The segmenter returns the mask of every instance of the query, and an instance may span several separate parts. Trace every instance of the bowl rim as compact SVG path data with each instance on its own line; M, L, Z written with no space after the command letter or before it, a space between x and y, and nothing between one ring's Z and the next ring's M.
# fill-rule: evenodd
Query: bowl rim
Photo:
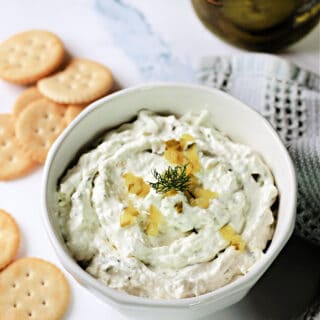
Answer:
M62 266L82 285L90 290L92 289L120 305L124 304L128 306L141 307L153 307L182 308L195 306L204 304L214 300L219 300L224 298L231 293L234 294L245 289L249 290L262 275L275 259L282 249L290 237L293 232L296 212L297 187L295 169L293 162L288 152L279 136L268 121L256 111L239 100L224 92L217 89L195 84L189 84L174 82L153 82L155 83L142 84L120 90L96 101L91 104L67 127L54 143L49 152L45 163L41 189L42 208L41 213L42 219L46 232ZM50 221L50 214L47 205L47 195L48 179L50 174L50 170L55 159L56 154L60 146L74 128L80 122L95 109L102 107L105 103L136 91L157 89L158 88L176 88L201 91L220 95L227 100L248 112L256 114L269 133L280 148L282 155L288 169L290 181L288 181L289 191L291 196L289 206L286 211L290 217L289 222L278 235L278 246L269 248L264 256L263 256L253 265L245 275L215 290L195 297L176 299L161 299L149 298L131 295L125 292L121 292L107 286L80 267L61 245L59 240Z

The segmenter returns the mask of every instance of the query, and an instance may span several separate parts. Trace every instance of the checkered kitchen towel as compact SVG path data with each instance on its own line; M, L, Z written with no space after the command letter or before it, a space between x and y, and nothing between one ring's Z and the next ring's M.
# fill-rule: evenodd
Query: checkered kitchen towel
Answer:
M247 54L230 57L210 57L203 59L199 72L199 80L203 84L223 90L243 101L267 118L277 131L287 147L294 161L297 170L298 190L298 203L295 233L313 244L320 246L320 76L314 73L305 70L282 59L266 54ZM320 319L320 300L299 319L304 320L313 320Z

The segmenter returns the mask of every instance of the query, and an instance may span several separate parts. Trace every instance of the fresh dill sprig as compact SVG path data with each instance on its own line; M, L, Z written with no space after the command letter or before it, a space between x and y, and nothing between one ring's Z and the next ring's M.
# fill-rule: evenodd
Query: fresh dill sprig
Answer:
M173 167L169 166L166 171L160 174L155 168L152 173L157 182L149 182L150 186L154 189L159 193L165 193L171 191L179 191L183 192L188 190L190 181L190 177L186 171L188 163L184 165Z

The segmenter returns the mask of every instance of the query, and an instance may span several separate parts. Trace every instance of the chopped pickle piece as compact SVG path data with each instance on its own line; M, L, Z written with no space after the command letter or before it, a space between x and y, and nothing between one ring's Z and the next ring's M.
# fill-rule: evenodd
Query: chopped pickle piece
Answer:
M234 246L236 250L243 252L245 248L245 243L242 238L241 235L237 234L236 232L230 224L227 225L220 229L220 233L224 239L230 242L232 246Z
M179 212L179 214L182 213L183 209L183 203L184 202L180 201L178 202L174 205L174 206L178 214Z
M146 227L146 233L150 236L157 236L159 232L159 224L161 223L162 219L162 215L160 211L153 205L150 205L149 211L149 215L148 220Z
M201 169L201 165L198 156L198 151L195 142L188 146L188 142L193 142L194 138L188 134L183 134L180 139L180 141L173 139L165 142L165 149L164 156L167 161L172 164L181 165L188 164L187 173L188 174L196 173Z
M172 149L168 149L164 151L164 156L167 161L172 164L182 165L184 163L184 159L183 152L177 151Z
M166 160L170 163L179 165L183 164L184 160L183 149L179 141L177 140L172 139L165 142L165 149L164 156Z
M124 174L123 177L125 181L126 186L129 192L135 194L140 197L144 197L148 194L150 190L150 186L146 183L144 181L142 177L136 176L133 174L129 172Z
M208 189L200 188L202 187L198 187L191 191L192 194L191 198L190 195L186 197L188 197L189 204L192 206L197 206L201 208L207 209L209 207L211 199L217 198L218 196L218 194Z
M191 135L187 134L183 134L180 138L180 142L183 149L185 149L189 141L190 142L194 142L194 138Z
M134 223L135 219L139 214L139 210L138 212L131 204L129 206L124 209L120 217L120 225L121 227L125 227L130 225Z
M169 140L165 142L166 148L166 149L170 149L178 151L182 151L183 149L181 145L180 141L174 139L170 139L172 140Z
M196 188L200 186L200 183L197 177L191 174L188 176L190 176L189 187L190 190L194 190Z
M145 136L149 136L153 133L149 132L144 132L143 135Z
M185 157L187 161L185 161L189 164L187 169L187 173L194 173L198 172L201 168L201 165L198 157L198 153L196 144L194 142L185 152Z

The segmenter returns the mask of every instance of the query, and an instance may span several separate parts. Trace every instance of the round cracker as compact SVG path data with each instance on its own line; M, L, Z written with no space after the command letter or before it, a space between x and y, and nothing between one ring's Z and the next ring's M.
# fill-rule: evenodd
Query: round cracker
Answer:
M82 105L69 105L67 108L65 116L65 119L66 125L69 125L73 120L75 118L83 111L85 107Z
M13 114L14 116L18 116L21 112L21 111L25 109L28 104L36 100L43 98L43 97L37 88L38 87L30 87L22 92L18 98L17 98L13 107Z
M0 273L0 311L1 319L12 320L31 320L56 320L61 319L67 309L70 299L70 288L67 280L63 273L53 264L41 259L35 258L23 258L17 260L11 264L4 270Z
M35 167L35 163L20 147L14 131L14 120L12 116L8 114L0 114L0 180L9 180L17 178L22 176L28 173Z
M62 62L64 57L64 46L60 39L54 34L50 32L42 30L29 30L31 31L22 32L12 36L1 44L0 45L0 78L12 82L20 84L29 84L34 83L38 80L50 74L57 69Z
M20 114L17 118L15 127L16 133L19 143L25 152L33 159L41 163L44 163L49 149L55 140L64 129L66 127L65 120L66 107L44 98L30 103Z
M40 80L37 84L39 91L48 98L59 103L76 104L88 103L107 94L111 90L113 83L112 74L108 68L98 63L89 60L81 59L73 59L65 70L54 75Z
M11 215L4 211L5 210L0 209L0 270L6 266L13 260L17 253L19 247L20 239L20 232L17 224Z

